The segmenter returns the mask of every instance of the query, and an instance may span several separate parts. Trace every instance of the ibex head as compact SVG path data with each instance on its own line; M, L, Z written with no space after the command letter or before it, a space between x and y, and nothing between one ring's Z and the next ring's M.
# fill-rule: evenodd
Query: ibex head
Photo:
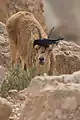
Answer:
M48 38L42 38L41 33L38 27L36 27L38 31L39 35L39 39L34 40L33 42L34 54L35 52L34 57L34 59L37 64L38 68L40 68L43 73L43 67L45 72L48 71L49 71L50 65L50 59L54 44L56 44L57 45L59 41L65 39L63 37L59 37L56 39L50 39L50 38L52 31L54 28L52 28L48 36Z

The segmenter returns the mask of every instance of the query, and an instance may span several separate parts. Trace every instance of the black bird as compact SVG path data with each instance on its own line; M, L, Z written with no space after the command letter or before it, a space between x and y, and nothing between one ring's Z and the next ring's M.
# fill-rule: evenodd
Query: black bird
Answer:
M51 44L57 44L59 41L65 39L62 37L60 37L56 39L43 38L39 38L41 39L34 40L33 45L33 46L37 45L41 46L45 46L44 47Z

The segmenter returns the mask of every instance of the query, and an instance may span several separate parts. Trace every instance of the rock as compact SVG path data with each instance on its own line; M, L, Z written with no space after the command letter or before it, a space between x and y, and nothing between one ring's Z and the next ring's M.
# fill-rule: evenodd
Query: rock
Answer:
M72 42L69 42L63 41L59 43L58 46L55 47L53 51L54 57L55 55L56 62L54 63L56 67L55 69L56 69L57 74L70 74L76 71L80 70L80 46L79 46L76 44Z
M53 86L58 84L56 83L60 84L58 83L62 84L60 83L69 84L67 85L72 84L80 84L80 71L76 71L78 72L74 72L73 74L64 74L56 76L57 75L53 76L37 76L33 79L32 80L29 86L30 87L26 89L30 90L28 91L33 90L35 91L36 88L38 90L43 88L48 84Z
M3 79L5 75L5 68L1 66L0 67L0 79Z
M0 22L0 65L1 65L5 67L9 65L10 56L10 52L9 47L8 39L5 27L5 24Z
M18 91L19 90L11 89L13 90L9 90L9 96L13 96L13 97L17 95Z
M5 24L1 22L0 23L0 34L4 34L5 32L4 33L5 29Z
M23 109L22 107L21 114L19 120L29 120L27 119L34 120L79 120L80 116L80 84L68 83L65 84L61 82L61 83L56 80L57 78L60 79L61 79L62 76L56 76L58 77L50 76L52 77L48 76L40 76L42 77L37 77L33 79L30 85L27 90L27 97L23 105ZM79 73L80 75L80 70ZM80 76L75 76L78 77ZM75 75L77 75L76 73Z
M0 97L0 120L8 120L9 117L12 111L12 107L10 103L5 99Z
M4 80L5 72L5 68L1 66L0 67L0 88L1 90L1 86Z
M18 94L18 99L24 101L26 98L27 97L23 94L25 93L21 94Z
M19 0L15 1L17 0L10 1L12 0L7 0L3 1L1 0L0 3L0 21L6 23L6 20L13 14L19 11L25 10L30 12L33 13L36 18L40 23L43 27L45 31L47 31L47 27L45 23L43 11L44 7L43 2L43 0L33 0L35 1L31 0Z

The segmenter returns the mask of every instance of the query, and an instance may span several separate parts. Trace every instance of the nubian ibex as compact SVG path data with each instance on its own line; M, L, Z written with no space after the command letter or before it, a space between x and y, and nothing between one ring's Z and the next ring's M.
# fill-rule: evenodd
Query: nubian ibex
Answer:
M51 30L49 35L47 36L42 27L33 15L32 13L24 11L21 11L13 15L8 19L6 24L6 28L9 38L10 50L11 50L12 66L15 62L16 64L16 57L18 52L19 58L20 56L22 67L22 69L26 69L31 68L33 63L35 62L37 69L38 75L41 72L51 73L53 69L52 68L52 67L54 63L54 57L52 52L53 46L53 44L57 44L59 40L63 39L64 38L59 38L55 40L51 40L50 37L51 31L52 33L53 27Z

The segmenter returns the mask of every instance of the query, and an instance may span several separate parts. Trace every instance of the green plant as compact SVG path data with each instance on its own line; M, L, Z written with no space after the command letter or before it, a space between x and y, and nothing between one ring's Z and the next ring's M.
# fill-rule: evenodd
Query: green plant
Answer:
M8 96L8 91L12 89L21 90L28 87L29 84L32 78L36 76L36 66L35 65L30 69L26 71L24 71L20 69L20 65L16 65L18 66L14 66L12 69L11 67L7 69L9 70L6 71L6 75L3 83L1 89L1 96L4 97Z

